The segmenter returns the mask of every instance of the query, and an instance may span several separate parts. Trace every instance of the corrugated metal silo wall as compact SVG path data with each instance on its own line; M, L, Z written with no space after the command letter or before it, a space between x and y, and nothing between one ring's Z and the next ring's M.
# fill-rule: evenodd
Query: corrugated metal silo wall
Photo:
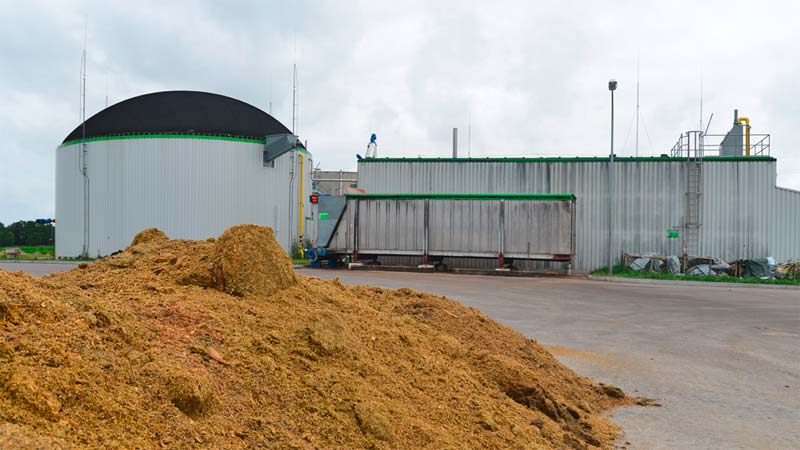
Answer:
M263 145L245 142L178 138L146 138L95 141L88 143L88 163L90 183L90 256L104 256L127 246L135 234L148 227L159 228L172 238L201 239L219 236L225 229L236 224L253 223L272 227L280 244L289 251L290 242L297 239L298 196L297 181L290 192L290 168L294 163L297 174L297 161L289 152L276 159L273 167L264 167L262 159ZM77 164L81 145L76 144L57 148L56 225L57 257L74 257L80 254L83 244L83 181ZM305 191L310 192L312 162L305 163ZM305 212L310 206L306 197Z
M420 162L383 161L379 160L359 163L359 185L369 193L571 193L577 196L576 221L576 259L573 270L587 272L607 265L608 201L608 163L603 161L546 161L505 162L469 160L462 161ZM775 192L775 161L756 162L708 162L704 164L704 223L702 227L701 250L707 255L731 258L772 254L784 260L797 250L797 244L785 254L779 248L787 242L781 236L792 232L790 221L779 220L770 205L778 201ZM667 239L667 230L673 228L682 229L686 204L686 165L681 160L660 161L627 161L616 163L614 207L614 255L620 255L624 252L656 252L662 254L683 254L683 239ZM755 253L745 254L723 251L734 240L738 242L752 240L746 245ZM735 185L748 191L738 198L748 206L733 205ZM780 200L785 208L791 208L791 194ZM786 214L788 220L792 214L790 209ZM755 237L762 232L765 238Z
M83 241L83 202L84 198L83 191L83 180L80 170L79 156L80 144L66 147L61 147L56 150L56 183L55 216L56 220L55 239L55 251L57 257L77 257L82 253Z

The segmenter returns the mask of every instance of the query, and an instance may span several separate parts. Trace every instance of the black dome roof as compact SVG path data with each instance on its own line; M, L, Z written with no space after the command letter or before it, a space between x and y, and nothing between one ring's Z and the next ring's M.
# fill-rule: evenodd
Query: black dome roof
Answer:
M86 138L120 135L164 133L169 134L183 134L216 135L263 139L269 135L292 133L289 129L267 113L247 103L222 95L193 91L166 91L137 96L108 107L86 120ZM64 143L81 139L84 133L80 125L64 139Z

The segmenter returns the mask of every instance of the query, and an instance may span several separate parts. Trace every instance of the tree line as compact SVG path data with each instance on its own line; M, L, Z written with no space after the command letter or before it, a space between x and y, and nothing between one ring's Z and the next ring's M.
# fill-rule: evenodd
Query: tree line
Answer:
M0 247L16 246L27 246L54 245L54 228L52 223L38 223L35 221L19 221L6 226L0 222Z

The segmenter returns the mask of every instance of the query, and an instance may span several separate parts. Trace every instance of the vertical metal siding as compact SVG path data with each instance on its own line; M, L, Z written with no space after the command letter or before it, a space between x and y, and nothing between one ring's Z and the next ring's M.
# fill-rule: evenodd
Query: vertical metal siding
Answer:
M501 253L515 259L537 258L542 259L573 254L573 205L571 201L511 199L507 200L435 199L348 199L345 213L328 248L332 250L357 252L366 255L406 255L457 256L477 258L497 258ZM425 218L428 210L427 244ZM353 225L357 220L357 230ZM357 246L352 245L357 238Z
M263 147L257 144L230 141L190 139L124 139L92 142L88 144L90 188L90 256L103 256L126 247L137 232L149 227L157 227L173 238L204 239L217 236L230 226L246 223L258 224L273 227L279 242L286 250L297 235L297 189L289 196L289 176L292 159L288 153L276 159L274 167L263 167L262 156ZM56 203L56 253L58 257L73 257L80 254L83 243L83 180L76 166L80 144L57 148ZM304 175L305 192L310 192L312 163L309 157ZM293 201L294 221L289 223L289 203ZM306 197L304 214L311 211Z
M607 260L608 208L608 162L477 162L378 162L359 163L359 185L369 193L571 193L576 195L576 256L574 270L586 273L605 265ZM797 256L800 252L797 215L800 208L800 194L775 188L775 162L766 161L710 162L704 164L701 241L701 251L704 255L735 258L772 255L781 260ZM614 253L651 251L663 254L683 254L683 239L668 239L665 230L672 228L682 229L686 205L686 165L681 161L618 162L615 173Z
M80 145L56 149L56 183L55 216L56 220L55 241L56 255L60 257L77 257L82 253L83 239L83 180L80 172L79 159Z
M705 164L703 211L704 212L701 243L702 252L707 255L731 259L772 256L781 261L800 258L800 192L775 187L776 167L775 162L731 162L722 164Z

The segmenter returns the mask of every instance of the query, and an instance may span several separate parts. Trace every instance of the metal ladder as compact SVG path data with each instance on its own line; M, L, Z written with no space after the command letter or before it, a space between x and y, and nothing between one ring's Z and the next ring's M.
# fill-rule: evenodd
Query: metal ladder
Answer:
M700 232L702 224L701 212L702 206L703 164L702 135L698 133L696 145L694 149L690 147L687 151L686 172L687 176L686 207L684 223L685 236L684 241L684 250L686 254L694 256L699 256L700 250Z

